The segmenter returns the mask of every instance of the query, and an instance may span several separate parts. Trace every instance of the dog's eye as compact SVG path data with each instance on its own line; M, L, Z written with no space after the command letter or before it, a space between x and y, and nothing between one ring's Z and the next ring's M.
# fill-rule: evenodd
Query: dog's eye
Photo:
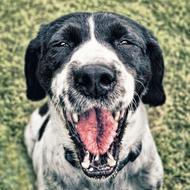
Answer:
M65 42L61 42L59 45L63 47L70 47L70 45L69 44Z
M127 45L132 44L127 40L122 40L120 43L120 45Z

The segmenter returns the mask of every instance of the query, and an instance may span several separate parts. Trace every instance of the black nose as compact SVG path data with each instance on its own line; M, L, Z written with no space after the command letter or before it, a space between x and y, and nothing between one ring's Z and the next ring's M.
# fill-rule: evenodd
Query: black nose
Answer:
M115 83L116 82L116 78L115 74L113 70L105 66L99 65L84 65L86 66L82 66L79 70L75 72L74 83L76 88L82 93L87 96L93 97L94 98L98 98L100 97L108 94L108 92L112 91Z

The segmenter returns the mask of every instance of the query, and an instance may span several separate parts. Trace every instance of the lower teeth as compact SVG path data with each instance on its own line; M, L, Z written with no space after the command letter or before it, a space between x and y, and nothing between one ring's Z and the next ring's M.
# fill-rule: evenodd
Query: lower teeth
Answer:
M81 164L81 166L85 169L87 169L91 172L94 170L93 167L90 167L90 153L87 151L83 161ZM107 166L103 169L107 170L116 165L116 161L112 155L112 154L108 152L107 155L108 156L107 159ZM97 155L95 157L95 161L99 161L100 157L101 156Z
M99 156L98 154L95 158L95 161L98 161L99 160Z
M82 163L81 162L82 167L86 169L90 166L90 162L89 157L90 157L89 152L86 152L86 154Z
M107 161L110 167L111 165L111 167L114 166L116 163L116 161L110 153L107 153L108 157L108 160Z

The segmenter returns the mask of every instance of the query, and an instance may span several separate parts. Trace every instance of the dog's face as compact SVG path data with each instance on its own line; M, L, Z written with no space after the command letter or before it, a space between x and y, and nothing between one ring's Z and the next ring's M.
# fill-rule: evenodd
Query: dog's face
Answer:
M119 164L120 145L125 131L127 114L129 110L135 110L141 98L143 102L155 106L160 105L165 102L165 97L162 85L163 71L164 70L162 54L156 40L145 28L128 18L118 15L110 13L77 13L64 16L47 25L42 27L37 37L30 43L26 53L26 63L25 70L27 86L27 95L30 100L39 100L48 95L51 101L56 108L68 130L70 137L75 145L80 165L86 175L90 177L98 178L107 177L115 172Z

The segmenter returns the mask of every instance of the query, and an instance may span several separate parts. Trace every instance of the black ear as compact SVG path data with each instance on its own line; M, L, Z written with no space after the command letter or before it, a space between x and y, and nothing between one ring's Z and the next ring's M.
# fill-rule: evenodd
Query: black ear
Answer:
M43 99L46 95L38 80L37 75L37 70L39 61L42 54L42 41L40 35L38 35L35 39L31 40L27 48L25 56L25 73L27 89L26 93L28 99L35 101Z
M147 53L149 56L149 57L151 64L152 77L150 82L148 86L148 89L144 96L143 95L142 100L145 104L149 104L151 106L157 106L162 105L165 101L166 98L165 95L162 83L163 79L164 71L164 62L162 52L158 44L157 40L153 37L149 38L147 46Z

